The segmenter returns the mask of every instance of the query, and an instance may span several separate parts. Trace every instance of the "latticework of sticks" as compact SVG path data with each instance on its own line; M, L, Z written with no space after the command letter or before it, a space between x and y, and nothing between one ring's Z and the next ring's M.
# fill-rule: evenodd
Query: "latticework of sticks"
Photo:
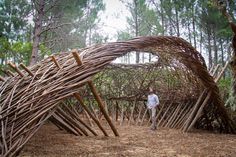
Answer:
M225 132L224 123L218 115L219 110L214 108L209 104L207 104L209 99L210 94L209 92L206 100L205 97L207 93L202 86L199 80L185 67L177 63L173 64L166 58L166 62L164 63L159 62L142 64L112 64L107 67L94 78L94 82L96 83L103 98L106 102L108 110L111 116L116 113L116 121L118 120L117 115L120 116L119 120L123 123L127 116L128 124L143 124L144 119L147 115L146 101L149 87L152 86L160 98L160 105L157 117L158 124L162 127L181 128L185 131L189 131L193 127L221 132ZM221 69L219 64L209 72L214 76L216 83L222 75L228 65L228 61L225 66ZM208 106L208 114L198 114L202 113L204 106ZM91 97L88 93L83 95L91 101ZM186 117L185 111L192 112ZM152 119L148 116L149 121ZM176 123L180 123L178 127ZM139 118L142 116L142 120ZM198 123L198 126L194 125Z
M189 43L182 39L175 37L162 36L160 37L141 37L123 42L117 42L98 45L82 49L77 53L76 51L63 53L45 59L34 66L28 67L21 66L23 70L12 64L12 68L17 72L1 79L0 86L0 121L1 125L0 144L1 149L0 154L3 156L14 156L21 150L24 145L37 131L44 123L48 118L59 127L63 127L75 134L88 136L88 132L83 128L92 131L82 123L77 126L78 119L72 119L76 114L63 109L59 104L68 97L77 96L78 101L81 87L87 84L92 78L96 74L101 71L115 59L131 51L148 52L170 60L173 64L177 62L191 72L199 81L208 93L204 93L204 98L209 94L207 102L210 104L203 107L206 108L210 106L217 110L217 114L224 125L225 131L231 133L235 131L234 125L228 116L221 98L220 99L218 88L213 78L208 72L203 58ZM100 106L104 114L114 133L118 135L111 121L103 108L103 103ZM102 103L98 95L95 93L95 97L98 103ZM187 128L197 115L194 113ZM162 125L170 126L174 123L168 122ZM183 123L180 118L176 126ZM190 115L187 111L180 114ZM171 122L176 119L174 117L170 118ZM181 107L175 107L179 112ZM91 116L93 113L87 113ZM175 116L178 114L173 112Z

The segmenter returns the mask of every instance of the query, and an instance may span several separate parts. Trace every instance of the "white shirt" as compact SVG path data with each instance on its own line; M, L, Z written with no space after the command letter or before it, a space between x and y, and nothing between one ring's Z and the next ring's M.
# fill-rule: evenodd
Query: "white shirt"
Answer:
M149 94L151 95L148 95L147 107L150 109L156 107L158 104L159 106L159 100L158 96L154 94Z

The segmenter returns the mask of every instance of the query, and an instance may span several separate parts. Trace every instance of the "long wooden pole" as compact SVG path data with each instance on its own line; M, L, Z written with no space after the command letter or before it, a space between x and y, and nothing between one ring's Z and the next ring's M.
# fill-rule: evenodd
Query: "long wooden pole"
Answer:
M1 75L0 77L0 81L5 82L5 80Z
M107 132L105 130L100 123L96 117L95 119L95 116L91 114L91 113L87 107L84 103L82 99L78 93L75 93L74 95L77 100L79 101L81 106L83 106L83 107L89 115L95 122L102 131L105 136L108 136Z
M51 59L60 70L61 68L61 67L57 60L56 59L54 55L53 56L52 54Z
M198 113L197 111L196 115L190 124L184 131L187 131L188 132L194 125L198 119L200 115L201 114L203 109L208 102L211 96L211 92L212 91L208 92L207 96L204 100L204 101L198 110Z
M138 125L138 122L139 124L141 114L143 107L141 104L139 107L139 111L138 116L136 121L136 125Z
M200 113L201 114L204 107L207 103L210 98L211 94L211 92L208 92L207 96L206 97L201 105L198 109L196 114L190 124L189 122L189 125L185 125L187 126L184 128L184 131L189 131L194 125L199 117ZM227 62L221 71L218 76L217 75L214 81L217 83L219 81L227 67L229 63L230 62Z
M148 112L148 108L146 108L142 117L142 119L140 125L142 125L147 112Z
M67 123L60 117L56 114L54 113L51 118L50 120L54 125L59 126L64 129L68 132L73 134L77 136L80 136L78 135L82 136L82 133L80 131L76 130Z
M192 111L187 119L184 124L183 131L186 131L194 118L200 106L204 100L205 99L205 95L208 91L206 88L201 94L198 99L194 106L193 105L193 109Z
M60 107L58 108L56 113L58 113L58 114L63 116L64 117L66 122L75 128L77 129L75 130L79 129L84 135L88 136L88 135L87 131L78 124L75 120L71 118L72 117L67 115L69 114L66 114Z
M9 70L7 70L6 73L10 76L14 77L15 76L14 73Z
M116 121L118 121L118 115L119 105L117 101L116 102L116 112L115 110L116 114L116 118L115 116Z
M71 116L75 117L75 119L81 123L81 124L85 126L85 128L87 128L93 135L98 136L97 133L84 122L78 117L80 116L76 114L75 111L74 107L72 105L72 108L70 108L66 105L63 106L67 109L67 111Z
M97 92L95 87L92 82L93 81L88 81L88 84L98 104L105 118L109 124L112 130L115 135L115 136L119 136L118 132L112 122L105 109L102 100L98 94L98 92ZM83 63L79 55L77 50L72 50L72 54L78 65L81 66Z
M8 65L12 68L22 77L24 77L24 74L19 70L21 69L17 69L19 68L14 64L12 62L8 62Z
M95 87L92 82L93 81L88 81L88 84L98 104L101 110L101 111L103 114L105 118L109 124L112 130L115 135L115 136L119 136L119 134L117 130L113 124L104 107L104 105L101 98L98 94L98 92L97 92Z
M20 63L20 65L29 75L33 77L34 75L31 70L26 67L23 63Z

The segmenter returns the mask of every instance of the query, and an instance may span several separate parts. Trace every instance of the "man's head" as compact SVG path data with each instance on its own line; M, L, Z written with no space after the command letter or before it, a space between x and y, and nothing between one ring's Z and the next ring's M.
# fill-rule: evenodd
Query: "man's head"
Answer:
M149 88L149 94L153 94L154 92L152 88L150 86Z

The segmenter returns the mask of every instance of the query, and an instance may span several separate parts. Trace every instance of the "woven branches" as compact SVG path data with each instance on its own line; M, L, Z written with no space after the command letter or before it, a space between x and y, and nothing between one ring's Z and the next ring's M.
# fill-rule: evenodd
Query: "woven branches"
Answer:
M66 98L74 96L80 92L82 86L86 85L92 78L96 74L101 71L112 62L116 58L124 55L129 52L133 51L148 52L163 58L162 62L165 62L165 57L173 64L177 61L179 66L183 66L193 74L199 81L207 92L202 95L206 96L209 94L207 102L215 107L218 115L224 127L226 132L234 132L233 124L229 118L225 109L217 87L212 76L208 72L203 58L189 43L182 39L175 37L162 36L160 37L140 37L128 41L103 44L90 47L79 50L79 59L74 53L68 52L61 53L45 59L34 66L28 68L23 66L20 68L14 65L11 65L15 71L15 73L0 79L0 121L1 125L0 144L1 149L0 154L3 156L11 156L19 152L24 145L50 117L54 119L54 122L60 125L60 123L55 122L55 117L65 114L71 116L69 112L62 112L63 108L58 108L60 103ZM190 124L194 120L190 118ZM78 63L82 60L82 64Z

